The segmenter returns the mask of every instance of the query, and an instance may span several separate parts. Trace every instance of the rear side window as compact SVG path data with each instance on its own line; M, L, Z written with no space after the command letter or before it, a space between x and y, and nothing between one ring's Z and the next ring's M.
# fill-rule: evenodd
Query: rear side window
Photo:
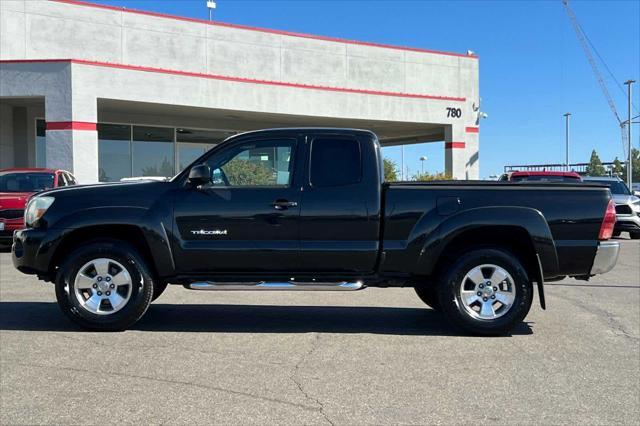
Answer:
M327 138L315 138L312 143L311 155L310 182L313 187L328 187L348 185L357 183L361 181L362 173L361 153L359 141L349 138Z

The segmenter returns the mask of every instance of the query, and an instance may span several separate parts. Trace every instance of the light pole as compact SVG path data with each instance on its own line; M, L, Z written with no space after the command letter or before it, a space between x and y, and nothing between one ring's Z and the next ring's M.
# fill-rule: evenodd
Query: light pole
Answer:
M212 14L214 9L216 9L216 2L212 0L207 0L207 2L206 2L209 14L209 21L212 21Z
M565 163L566 171L569 171L569 124L571 113L568 112L563 115L565 118L565 134L566 154Z
M428 159L427 156L422 156L420 157L421 165L421 174L424 175L424 162Z
M631 118L632 110L632 84L635 83L635 80L628 80L624 83L628 88L628 118L627 122L628 140L628 156L627 179L627 183L630 190L633 191L632 186L632 179L633 173L632 168L632 148L633 144L632 139L632 116Z

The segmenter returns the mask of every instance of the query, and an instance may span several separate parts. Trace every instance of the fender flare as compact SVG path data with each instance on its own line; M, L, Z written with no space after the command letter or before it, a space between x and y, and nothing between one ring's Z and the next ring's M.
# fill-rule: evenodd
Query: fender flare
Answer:
M148 248L151 255L150 261L160 277L172 275L175 271L175 267L169 238L164 224L158 216L151 213L150 209L133 206L118 206L116 207L103 207L89 208L75 211L59 219L54 226L64 231L60 239L64 240L69 234L93 227L125 226L134 227L140 230L144 238L144 243Z
M432 273L441 255L448 244L461 234L471 230L492 227L515 227L523 229L529 237L536 256L531 262L537 267L536 273L541 305L545 308L544 293L544 276L554 276L558 270L558 257L553 237L548 224L542 213L538 210L526 207L506 206L504 207L481 207L462 211L448 217L443 221L431 232L423 232L433 228L430 223L434 218L425 216L415 227L412 239L414 241L419 237L424 241L417 260L416 271L420 274L428 275Z

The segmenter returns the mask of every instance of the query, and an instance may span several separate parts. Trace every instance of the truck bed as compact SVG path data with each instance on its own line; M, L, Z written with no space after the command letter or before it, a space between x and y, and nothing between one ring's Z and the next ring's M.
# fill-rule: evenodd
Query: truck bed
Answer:
M454 223L463 229L474 226L499 224L501 212L509 212L512 224L520 212L536 212L544 218L551 236L550 241L533 241L550 252L555 251L557 260L546 262L544 273L546 279L558 276L583 274L590 269L596 252L599 230L610 196L607 188L600 185L565 183L542 183L487 181L434 181L430 182L405 182L387 183L383 185L385 202L383 247L385 254L381 270L387 272L414 270L420 265L407 265L407 259L419 257L425 252L425 244L431 244L434 255L445 239L452 238L451 229ZM520 225L524 228L534 225L523 216ZM517 232L512 234L514 240L521 237ZM425 235L431 235L430 241L425 241ZM415 256L406 256L409 251Z

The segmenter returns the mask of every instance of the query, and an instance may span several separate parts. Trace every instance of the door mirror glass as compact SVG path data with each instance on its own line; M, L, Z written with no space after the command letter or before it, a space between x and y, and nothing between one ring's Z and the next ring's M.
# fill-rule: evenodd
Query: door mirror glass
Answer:
M197 186L206 184L211 182L211 170L209 166L205 164L200 164L192 167L189 173L189 181L192 185Z

